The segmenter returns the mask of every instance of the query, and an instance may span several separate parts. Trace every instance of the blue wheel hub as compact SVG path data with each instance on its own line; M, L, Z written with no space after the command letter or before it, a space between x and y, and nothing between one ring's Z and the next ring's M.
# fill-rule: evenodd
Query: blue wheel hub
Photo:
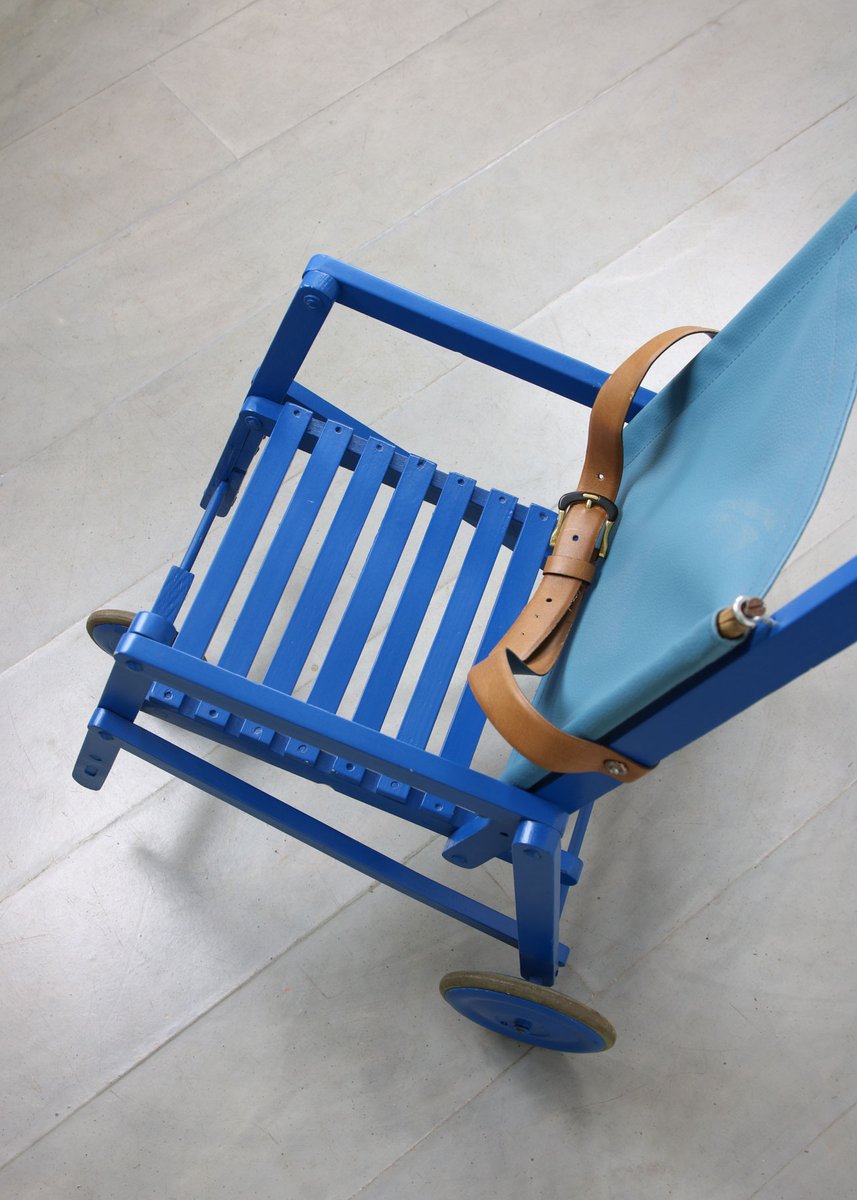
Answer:
M596 1011L553 990L518 979L475 972L454 972L441 982L441 991L445 999L458 1012L486 1029L521 1042L560 1052L590 1053L608 1050L615 1040L615 1032L609 1022Z

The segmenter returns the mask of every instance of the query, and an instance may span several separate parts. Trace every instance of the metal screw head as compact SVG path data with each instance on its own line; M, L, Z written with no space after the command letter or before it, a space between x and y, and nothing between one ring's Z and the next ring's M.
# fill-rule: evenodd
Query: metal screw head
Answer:
M627 766L621 761L612 759L608 759L603 763L608 773L614 776L619 777L626 775L629 772Z
M744 600L741 606L741 610L745 616L753 620L757 620L765 616L766 612L766 606L764 601L758 597L752 597Z
M305 307L311 310L318 310L321 306L321 302L318 296L311 294L309 294L304 297L304 303Z

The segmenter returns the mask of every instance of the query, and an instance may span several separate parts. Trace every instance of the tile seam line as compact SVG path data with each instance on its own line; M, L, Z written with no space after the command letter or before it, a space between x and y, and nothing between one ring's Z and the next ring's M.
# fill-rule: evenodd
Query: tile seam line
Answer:
M166 90L189 116L217 142L230 156L231 162L217 168L198 182L202 182L219 174L226 166L230 166L239 161L239 157L233 149L202 117L189 106L185 100L176 93L172 86L153 70L150 64L146 64L143 69L149 78L155 81ZM183 193L179 193L177 197L172 197L164 203L170 204ZM196 185L192 184L191 189Z
M72 255L68 260L38 279L0 301L0 312L35 288L48 281L90 254L114 242L136 226L173 206L219 175L236 167L279 140L293 134L308 122L316 119L363 88L371 85L424 51L451 36L467 25L493 10L505 0L495 0L488 7L458 23L377 73L270 138L240 155L198 116L160 76L153 66L161 59L194 39L190 39L153 60L142 65L81 103L95 98L118 84L146 71L169 91L174 97L232 156L232 161L221 166L175 195L154 206L144 214L97 242ZM258 0L252 0L237 12L253 6ZM7 148L0 146L0 155ZM52 123L47 121L40 129ZM81 105L75 105L68 112Z
M785 1171L800 1158L803 1153L810 1150L828 1131L845 1119L857 1108L857 1102L850 1105L833 1119L787 1161L757 1189L746 1200L754 1200Z
M516 1067L530 1054L534 1047L529 1046L474 1093L429 1129L410 1146L396 1157L368 1181L348 1196L346 1200L355 1200L362 1195L389 1171L457 1116L472 1103L478 1100L486 1091L497 1083Z
M793 568L808 561L810 556L817 553L827 546L839 540L844 530L849 526L857 522L857 514L852 514L839 522L818 540L810 545L798 555L788 560L777 578L777 584ZM794 598L789 594L789 599ZM781 605L787 602L783 600Z
M357 903L374 893L377 881L371 880L366 886L322 920L252 972L157 1045L147 1052L38 1136L0 1165L0 1174L72 1118L164 1049L246 986L252 983L266 971ZM433 835L427 841L416 848L399 861L405 866L435 841L439 835Z
M637 241L621 248L618 253L595 266L587 275L575 280L547 300L535 311L523 317L510 328L517 332L534 320L559 299L620 260L632 251L646 244L688 213L740 179L765 161L853 102L857 97L855 92L792 134L702 196L695 199L656 228L645 234ZM293 287L281 292L270 298L203 343L105 404L97 413L85 418L62 434L23 459L0 471L0 477L8 477L58 444L67 437L79 431L120 404L142 392L169 373L237 331L257 317L278 300L284 300L292 295ZM345 251L349 258L381 240L413 217L413 213L391 225L383 233ZM399 409L402 400L383 411L379 420ZM458 363L433 379L432 384L456 368ZM14 297L0 303L0 313L9 304L19 297ZM186 192L161 207L166 207L177 202ZM227 164L219 173L230 170L237 164ZM82 257L100 247L92 247L77 257ZM3 670L16 665L17 660L6 665ZM61 268L45 279L49 279L66 268ZM117 237L127 230L130 226L112 236ZM412 395L419 395L427 384ZM66 267L78 260L73 258ZM43 281L29 286L37 287ZM743 4L752 0L739 0Z
M198 31L178 42L173 46L114 79L104 86L50 117L34 127L0 145L0 153L28 137L45 129L90 101L102 95L113 87L137 74L162 58L238 15L255 4L258 0L247 0L247 2L212 24Z
M683 217L721 192L761 165L766 160L857 99L857 92L820 116L726 180L673 215L660 226L625 247L612 257L597 265L586 275L579 278L544 302L539 308L510 327L515 332L522 333L527 325L545 314L553 305L576 289L618 263L624 258L662 234ZM382 420L396 412L401 406L417 397L428 388L457 369L462 364L458 363L443 371L436 378L421 386L417 391L397 402L382 412L375 420ZM372 239L356 248L355 254L378 239ZM810 547L804 554L808 553L816 547Z
M252 321L276 302L283 302L293 294L290 288L268 299L210 338L129 389L112 398L97 412L84 418L57 437L24 458L0 471L0 477L7 478L60 443L64 439L80 431L121 404L143 392L172 371L191 361L196 356L211 348ZM614 256L599 263L586 275L575 279L548 299L535 311L521 318L511 328L518 331L545 312L552 304L657 236L686 214L757 167L768 158L853 101L856 96L851 96L724 181L671 216L661 225L645 234L637 241L624 246ZM417 210L400 221L395 222L382 234L365 241L344 252L349 258L380 241L415 215ZM457 362L404 399L408 401L461 365ZM382 419L397 410L404 401L398 401L383 411L378 419ZM0 304L0 311L26 292L29 288ZM62 272L64 267L29 287L33 288ZM67 264L71 265L98 247L92 247ZM234 164L228 164L221 171L229 171ZM178 197L167 202L166 207L176 202ZM133 225L112 236L118 237ZM3 670L16 664L10 663Z
M513 331L521 331L545 312L560 299L660 235L677 221L758 167L765 161L853 102L857 97L856 93L787 138L731 177L669 218L665 223L624 248L588 273L548 299L535 311L522 318L511 327ZM293 293L291 289L266 301L215 336L133 388L112 399L98 412L84 419L48 444L0 473L0 478L9 478L33 461L57 446L62 440L75 434L129 400L143 392L172 371L180 367L254 320L278 300L283 301ZM461 366L457 363L443 371L412 393L380 412L373 420L373 424L381 422ZM22 656L0 667L0 676L17 667L49 645L78 623L79 618ZM350 257L371 243L366 242L347 252Z
M490 161L448 187L397 221L381 234L376 235L361 245L359 249L371 246L438 203L504 162L536 140L579 114L659 60L667 56L711 26L719 24L723 18L747 4L752 4L755 0L738 0L716 15L682 36L675 42L659 51L618 78L572 109L547 123Z
M600 997L624 979L651 955L660 948L692 921L721 899L734 885L738 884L811 824L828 812L857 782L857 776L853 776L828 802L790 831L777 843L726 883L713 895L666 932L662 938L602 986L597 988L592 987L579 967L575 967L575 971L589 989L593 997Z
M374 75L360 82L285 129L280 130L272 136L251 147L242 154L228 147L236 157L236 161L241 162L285 136L293 132L309 121L315 119L352 96L361 89L372 85L425 51L449 38L468 25L494 10L507 0L495 0L477 13L468 15L462 20L396 60L386 65ZM156 63L173 52L172 49L146 65L154 69ZM153 69L153 74L160 80L161 76ZM752 0L738 0L738 3L752 2ZM251 0L251 4L244 7L251 7L257 0ZM340 3L337 8L343 7Z
M235 157L234 162L226 164L218 170L198 181L177 195L151 209L148 213L111 234L102 240L74 255L64 264L10 296L0 301L0 312L11 303L52 278L87 255L109 244L125 233L141 220L146 219L170 207L217 175L233 168L280 139L292 134L308 122L315 119L351 96L361 89L372 84L425 50L449 37L472 22L477 20L504 2L504 0L494 0L494 3L440 34L436 38L380 71L376 76L362 82L306 117L240 156L211 130L209 130ZM677 42L656 54L573 109L550 122L522 140L498 157L463 179L458 181L409 213L393 222L387 229L367 241L364 245L370 245L384 237L429 207L437 200L441 199L499 163L540 135L572 116L634 75L693 37L709 25L717 24L723 17L745 4L754 2L751 0L738 0L733 5L680 38ZM144 70L149 70L160 82L164 82L152 66L173 51L171 50L143 65L116 82L121 82ZM250 4L244 6L239 12L252 6L258 0L251 0ZM99 95L110 88L106 88L94 95Z

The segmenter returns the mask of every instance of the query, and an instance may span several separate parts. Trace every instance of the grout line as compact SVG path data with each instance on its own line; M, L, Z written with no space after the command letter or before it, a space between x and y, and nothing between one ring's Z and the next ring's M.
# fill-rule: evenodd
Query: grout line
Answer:
M497 1083L508 1073L520 1064L522 1060L528 1056L534 1047L529 1046L482 1087L436 1124L379 1172L349 1196L346 1200L355 1200L396 1165L456 1117L466 1108L481 1097L486 1091Z
M784 581L788 584L789 581L785 579L786 575L800 564L804 564L810 556L818 553L828 544L840 538L849 525L854 524L857 519L857 513L848 516L817 541L807 546L799 555L789 558L776 580L776 585ZM780 606L786 601L779 601Z
M653 945L619 972L602 986L594 988L589 984L580 968L575 968L577 974L589 989L593 997L603 996L610 989L636 969L640 964L661 947L693 920L719 901L732 887L748 876L810 824L820 818L852 788L857 784L857 776L853 776L838 793L788 833L779 841L727 882L717 891L673 926Z
M737 2L697 28L684 36L666 50L660 52L569 112L562 115L516 144L500 156L449 187L405 216L398 219L384 231L357 247L357 251L378 241L423 211L436 201L463 186L477 176L490 169L545 132L583 109L595 100L673 50L708 26L717 23L730 12L751 0L737 0ZM298 129L347 99L361 89L375 82L430 47L441 42L469 24L490 12L506 0L495 0L494 3L450 29L445 31L436 38L380 71L376 76L364 81L321 108L241 156L236 155L226 143L222 143L235 157L235 161L225 166L189 187L185 191L155 207L144 215L148 218L171 206L224 171L228 170L249 159L258 152ZM143 218L138 218L98 243L72 256L66 263L7 298L0 302L0 311L30 290L52 278L90 253L109 244L125 233ZM176 46L122 78L125 79L145 69L150 70L154 77L163 83L156 71L151 70L154 63L180 47ZM236 11L240 13L257 1L251 0L251 3ZM108 90L109 86L94 94L99 95ZM209 30L205 29L193 37L201 36ZM214 131L202 122L216 138ZM214 28L223 22L218 22L209 28ZM189 38L181 46L195 39Z
M151 65L147 64L144 69L150 77L166 90L189 115L195 121L211 135L227 152L231 157L232 161L229 165L238 161L238 156L235 152L204 119L181 98L168 83L152 70ZM205 180L219 173L223 168L221 167L211 173ZM170 203L179 197L172 197L168 203ZM205 182L201 180L197 183Z
M674 43L658 52L569 111L550 121L490 161L420 205L409 214L396 222L385 231L367 240L358 249L368 248L436 204L496 167L547 133L571 119L651 65L666 57L707 28L719 24L723 18L752 0L739 0L685 35Z
M30 291L54 277L86 256L112 243L140 223L171 207L224 172L234 168L265 148L294 132L350 97L361 89L374 83L424 51L454 34L465 26L491 11L506 0L495 0L492 4L442 33L349 90L241 155L237 154L197 113L186 104L153 68L153 64L195 38L189 39L112 83L87 100L102 94L117 84L145 71L166 88L170 93L232 156L233 161L218 168L175 195L155 205L145 213L96 243L74 254L64 263L0 301L0 311ZM255 4L257 0L252 1L235 12L241 12ZM208 28L193 37L207 33ZM6 147L0 147L1 156ZM74 105L68 112L81 105Z
M229 20L255 4L258 0L249 0L208 27L199 30L148 60L112 80L100 88L51 116L36 126L18 135L0 146L0 153L9 147L50 126L90 101L102 95L118 84L124 82L162 58Z
M389 63L375 74L361 81L341 94L284 129L278 130L276 134L251 147L241 155L236 153L237 161L242 161L284 136L300 128L304 123L317 118L366 87L375 83L425 51L449 38L462 29L492 11L507 0L495 0L476 13L467 15L464 20L448 28L393 62ZM349 0L341 0L335 8L342 8Z
M803 1147L789 1159L757 1189L746 1200L753 1200L763 1192L789 1167L800 1158L801 1154L807 1152L830 1130L850 1115L857 1107L857 1101L846 1109L837 1117L832 1120L821 1130Z
M246 986L254 981L288 954L328 925L342 914L374 891L378 881L372 880L369 884L317 924L297 938L281 951L268 959L186 1023L175 1030L161 1042L132 1063L89 1097L67 1113L63 1117L0 1165L0 1173L52 1134L61 1126L164 1049ZM428 840L410 852L399 861L406 865L436 840L437 836L433 834Z

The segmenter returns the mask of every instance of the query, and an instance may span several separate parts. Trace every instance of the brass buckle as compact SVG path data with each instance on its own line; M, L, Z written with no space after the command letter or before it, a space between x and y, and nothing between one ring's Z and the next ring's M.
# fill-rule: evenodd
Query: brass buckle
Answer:
M609 547L609 539L610 533L619 515L617 506L607 498L595 493L577 492L571 492L563 495L558 502L558 515L557 522L549 543L552 549L556 546L565 518L569 509L576 504L584 503L586 508L591 509L595 504L605 511L607 518L604 523L598 557L602 559L606 558Z

